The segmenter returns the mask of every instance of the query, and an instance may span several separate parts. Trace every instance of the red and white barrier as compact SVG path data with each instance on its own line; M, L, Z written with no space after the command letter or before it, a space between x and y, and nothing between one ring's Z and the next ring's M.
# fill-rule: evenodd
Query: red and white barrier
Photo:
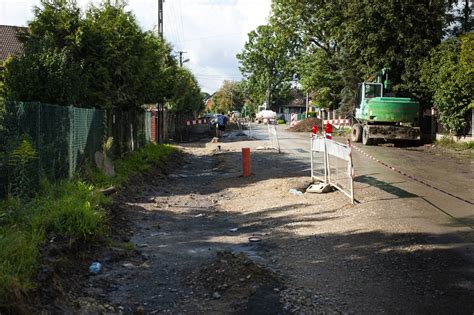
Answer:
M190 120L186 121L186 124L187 126L196 125L206 124L207 123L206 119L199 119L197 120Z
M290 127L292 127L296 125L297 123L297 114L295 113L291 113L291 118Z
M324 120L323 122L324 126L328 121L331 125L335 125L339 126L342 125L346 125L350 124L350 120L348 119L343 119L340 118L336 119Z

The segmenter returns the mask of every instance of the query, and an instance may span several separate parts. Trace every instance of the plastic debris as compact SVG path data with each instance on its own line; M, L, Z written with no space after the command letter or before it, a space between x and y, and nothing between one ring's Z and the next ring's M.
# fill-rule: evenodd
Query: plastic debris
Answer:
M238 230L238 228L232 228L228 230L231 232L237 232Z
M296 189L289 189L288 192L289 193L296 196L302 196L303 194L302 192Z
M101 272L102 266L100 262L93 262L89 267L89 269L90 273L95 274L97 274Z

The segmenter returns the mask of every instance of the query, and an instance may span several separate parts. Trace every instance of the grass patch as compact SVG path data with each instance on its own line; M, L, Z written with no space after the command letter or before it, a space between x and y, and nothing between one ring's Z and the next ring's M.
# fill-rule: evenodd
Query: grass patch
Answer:
M453 138L446 136L444 136L440 139L435 141L435 145L458 151L469 150L474 150L474 141L460 142L455 142Z
M176 149L167 145L148 144L143 149L134 152L115 162L115 168L117 176L111 178L104 175L101 171L89 169L86 173L87 180L78 179L63 181L54 184L42 183L41 188L35 197L27 201L22 201L15 198L0 201L0 309L9 307L19 300L22 295L34 286L33 280L39 260L40 248L48 243L48 238L53 236L66 242L70 247L74 242L87 241L106 240L108 232L107 216L103 206L110 202L109 198L105 196L98 190L112 185L118 186L124 183L130 176L147 171L155 164L163 161ZM110 245L127 250L132 250L136 247L131 243L113 243Z
M130 242L111 242L110 247L113 247L122 249L128 251L133 251L135 248L135 244L134 244Z
M107 203L108 199L90 185L80 181L66 181L51 185L44 185L36 197L26 203L16 199L9 199L0 203L0 305L18 297L20 292L25 292L34 286L32 279L37 267L39 255L39 248L46 243L47 235L60 236L71 244L77 241L85 241L104 237L106 233L105 213L101 206Z

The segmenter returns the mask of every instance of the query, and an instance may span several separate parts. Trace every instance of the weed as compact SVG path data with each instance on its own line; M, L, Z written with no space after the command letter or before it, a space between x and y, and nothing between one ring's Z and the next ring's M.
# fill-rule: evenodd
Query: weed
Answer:
M79 181L65 181L52 185L48 185L32 200L22 203L19 199L10 198L0 203L0 305L9 300L15 300L19 295L32 287L31 279L36 269L39 249L45 242L47 234L59 235L69 240L70 244L79 240L88 240L103 237L106 231L105 214L101 207L109 200L91 186Z
M110 245L110 247L120 248L121 249L129 251L133 251L135 248L135 244L134 244L130 242L112 242Z
M31 280L36 270L39 247L44 238L44 232L30 229L23 229L17 226L0 228L0 305L11 299L18 298L24 292L34 286Z
M440 139L435 141L435 145L436 145L450 149L457 150L457 151L464 150L473 150L474 148L474 141L462 142L456 142L452 137L446 136L444 136Z
M149 144L142 149L129 154L123 159L116 162L116 170L117 176L111 178L106 176L98 170L89 167L85 174L92 185L79 179L69 180L51 184L46 181L40 182L40 191L34 198L21 200L20 196L10 197L0 203L0 308L12 301L17 301L24 292L33 287L32 279L37 267L40 247L46 245L46 235L52 235L59 236L69 241L70 246L77 241L86 241L102 239L107 235L107 218L102 206L111 201L96 188L101 188L111 185L119 185L126 181L132 175L149 170L152 164L161 162L175 150L172 146ZM131 243L113 243L114 246L128 250L132 250L136 247ZM26 155L29 159L20 159L21 165L26 165L34 155L20 154L19 158ZM25 145L23 150L27 153L32 151Z

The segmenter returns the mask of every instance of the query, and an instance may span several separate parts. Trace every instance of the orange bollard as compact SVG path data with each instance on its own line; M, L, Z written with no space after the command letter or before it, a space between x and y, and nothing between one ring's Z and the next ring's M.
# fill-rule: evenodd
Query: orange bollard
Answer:
M243 170L243 176L246 177L250 176L251 174L251 169L250 152L250 148L242 148L242 152Z

